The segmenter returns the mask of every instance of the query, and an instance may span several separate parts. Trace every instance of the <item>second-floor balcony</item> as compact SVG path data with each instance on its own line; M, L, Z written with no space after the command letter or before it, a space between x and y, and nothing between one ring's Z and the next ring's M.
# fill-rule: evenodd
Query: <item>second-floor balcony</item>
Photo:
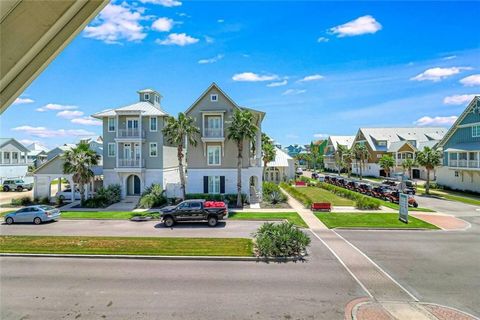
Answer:
M118 168L144 168L145 166L145 159L139 160L141 159L135 159L121 158L119 159L118 160Z
M224 137L222 128L204 128L203 137L208 138L222 138Z
M29 159L28 160L22 159L2 159L1 161L0 159L0 164L5 165L29 165L33 164L33 161Z
M477 169L480 168L480 164L478 160L449 160L448 166L450 167L461 168L473 168Z
M118 132L118 138L145 138L145 130L133 129L119 129Z

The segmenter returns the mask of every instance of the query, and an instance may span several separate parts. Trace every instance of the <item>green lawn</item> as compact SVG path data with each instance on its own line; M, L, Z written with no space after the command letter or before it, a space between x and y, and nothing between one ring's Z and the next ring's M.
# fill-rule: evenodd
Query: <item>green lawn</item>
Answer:
M328 228L346 227L351 228L414 228L435 229L439 229L436 226L411 216L409 216L409 223L406 224L398 220L398 214L394 213L314 213Z
M150 237L92 237L70 236L0 236L0 252L7 253L43 253L66 254L97 254L110 255L114 254L131 255L183 256L253 256L252 240L244 238L172 238Z
M480 206L480 196L477 196L469 194L456 191L446 190L436 190L430 189L430 194L448 200L460 202L467 204L475 205ZM422 187L417 187L417 192L420 194L424 195L426 190Z
M8 214L9 213L13 212L16 210L11 210L9 211L1 212L0 215L0 217L2 217Z
M295 212L229 212L229 219L234 220L287 220L300 227L308 227L302 218Z
M383 200L379 199L378 200L383 204L381 205L395 210L399 210L399 206L398 204ZM430 209L421 207L413 208L415 207L409 207L409 211L426 212L435 212L435 210Z
M298 187L295 189L299 192L304 194L310 198L314 202L330 202L334 206L355 206L355 202L349 199L344 198L336 195L329 191L321 188L315 187Z
M154 216L158 217L158 213L143 212L121 211L116 212L108 211L103 212L101 211L62 211L60 216L64 219L129 219L136 215L145 215Z

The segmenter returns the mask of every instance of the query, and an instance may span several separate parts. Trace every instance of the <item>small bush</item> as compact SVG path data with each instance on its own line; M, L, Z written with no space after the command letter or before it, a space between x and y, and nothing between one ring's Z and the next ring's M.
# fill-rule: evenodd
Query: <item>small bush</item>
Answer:
M27 206L32 204L33 202L31 198L29 197L22 197L20 200L21 205L23 206Z
M56 205L58 206L62 206L64 203L63 199L61 198L63 197L56 197Z
M48 197L42 197L39 202L40 204L49 205L50 203L50 201Z
M257 255L265 257L287 257L298 256L306 253L306 249L310 245L311 240L306 234L293 224L289 222L284 222L279 224L271 223L265 223L253 234L254 238L255 248Z
M14 206L19 206L23 205L21 203L21 199L11 199L11 205Z
M286 202L287 198L281 191L274 191L271 193L270 194L268 199L271 204L276 204Z
M157 184L152 184L151 186L146 188L142 195L139 202L139 206L142 208L148 208L158 207L167 203L167 199L164 195L164 191L161 185Z
M377 199L372 198L364 196L356 200L356 207L357 209L366 210L377 210L380 208L381 204L381 202Z
M281 192L280 188L277 184L270 182L264 182L262 186L262 190L263 196L264 201L270 202L271 204L275 204L282 203L287 201L287 197Z
M266 198L273 192L280 192L280 189L278 185L272 182L263 182L262 187L263 197Z
M111 204L119 202L121 199L121 188L119 184L113 184L115 185L110 185L106 188L101 188L97 191L96 195L92 198L86 199L83 204L83 207L90 208L104 208L110 206Z

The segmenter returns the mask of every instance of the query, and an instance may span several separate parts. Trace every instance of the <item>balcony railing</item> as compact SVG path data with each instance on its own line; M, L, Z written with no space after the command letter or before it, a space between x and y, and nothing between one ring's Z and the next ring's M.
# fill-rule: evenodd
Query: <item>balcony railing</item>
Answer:
M145 167L145 161L143 158L142 160L138 159L118 159L118 167L121 168L141 168Z
M33 161L28 160L26 161L23 159L4 159L0 161L0 164L33 164Z
M449 167L468 168L480 168L480 164L479 164L478 160L449 160Z
M209 138L223 138L223 129L219 128L204 128L204 137Z
M119 129L118 132L118 137L121 138L144 138L145 136L145 132L144 130L134 129Z

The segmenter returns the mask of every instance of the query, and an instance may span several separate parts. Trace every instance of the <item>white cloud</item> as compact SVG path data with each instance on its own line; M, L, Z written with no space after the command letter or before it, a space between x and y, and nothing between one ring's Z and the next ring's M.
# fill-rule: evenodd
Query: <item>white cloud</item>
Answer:
M322 42L328 42L329 40L329 38L325 37L319 37L317 40L317 42L321 43Z
M93 21L92 25L87 26L84 30L84 37L91 38L103 41L109 44L118 44L121 40L132 41L139 41L145 38L148 34L144 32L144 28L139 22L144 19L141 14L142 9L137 9L124 2L121 5L109 4L102 10L97 18Z
M67 105L55 104L48 104L46 105L36 109L36 111L40 112L44 112L50 110L60 111L63 110L71 110L79 108L76 106Z
M236 81L251 82L255 82L268 81L277 80L279 76L275 75L261 75L251 72L245 72L243 73L235 74L232 78L232 80Z
M283 95L296 95L305 93L308 90L302 89L289 89L285 90L282 94Z
M443 103L445 104L454 105L462 105L467 104L473 100L475 96L480 96L480 92L479 94L470 94L456 95L448 96L443 99Z
M155 20L152 25L152 29L156 31L163 32L168 32L173 28L174 22L173 20L165 17L162 17Z
M209 36L204 36L206 43L209 43L210 44L215 42L215 39Z
M285 80L277 82L274 82L267 84L267 87L276 87L283 86L288 84L288 82L285 78Z
M206 59L202 59L197 62L200 64L209 64L214 63L222 59L223 59L224 55L222 54L220 54L212 58Z
M18 97L18 98L14 99L16 100L11 104L13 105L22 104L26 104L33 103L34 101L33 99L27 98Z
M458 56L454 55L450 55L452 56L447 56L442 59L444 60L451 60L456 58Z
M480 84L480 74L473 74L475 75L468 76L460 80L460 84L461 83L465 86L479 86Z
M76 110L63 110L65 111L61 111L56 114L59 117L66 119L71 119L85 115L84 114L84 112Z
M173 0L140 0L140 2L144 3L148 3L161 5L165 7L172 7L181 6L182 4L182 2L181 1Z
M14 131L24 132L33 136L44 138L61 137L69 137L73 136L77 137L86 136L91 136L96 134L93 132L87 131L83 129L59 129L55 130L51 129L48 129L44 127L34 127L26 125L27 126L20 126L11 129Z
M372 16L366 15L341 25L329 29L330 32L337 35L339 37L356 36L366 34L372 34L382 29L382 25L375 20Z
M81 118L77 118L71 119L71 122L77 124L92 126L101 126L102 124L102 122L96 119L89 117L83 117Z
M199 39L189 36L184 33L179 34L177 33L170 33L167 38L163 40L157 39L155 41L157 44L162 45L174 45L183 46L192 44L196 43L200 40Z
M218 19L217 22L219 23L223 23L224 21L224 19Z
M329 134L323 133L317 133L313 135L314 138L323 139L325 139L329 137Z
M40 142L42 141L36 140L26 139L22 139L18 141L24 145L24 146L28 146L34 143L39 144L40 144L44 145Z
M415 121L414 124L421 126L450 126L456 121L458 117L457 116L453 116L439 117L441 116L434 117L424 116Z
M430 81L437 82L454 75L459 73L464 70L470 70L473 68L467 67L452 67L448 68L437 67L428 69L414 77L410 78L410 80L421 81L429 80Z
M298 82L307 82L320 80L324 78L324 76L318 74L314 74L314 75L305 76L305 77L297 81Z

